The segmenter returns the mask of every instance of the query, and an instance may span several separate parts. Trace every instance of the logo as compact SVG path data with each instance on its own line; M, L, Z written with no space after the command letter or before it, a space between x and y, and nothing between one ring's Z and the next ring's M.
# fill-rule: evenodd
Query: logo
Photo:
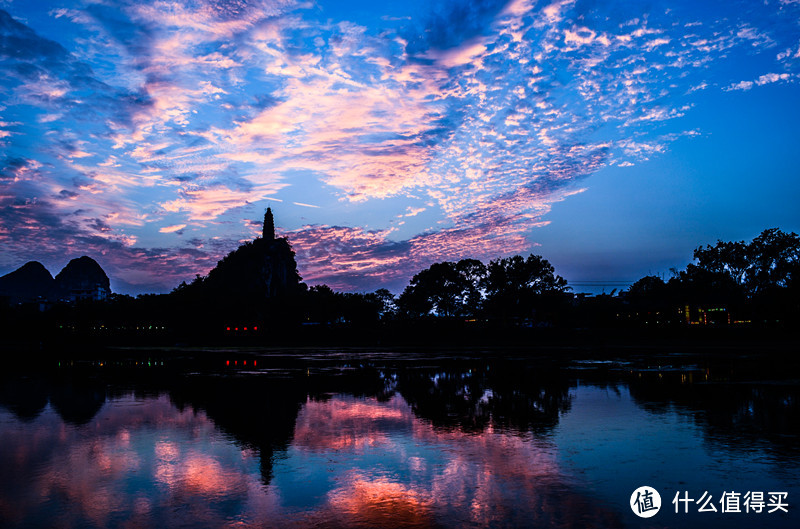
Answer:
M632 494L630 500L630 505L633 513L642 518L649 518L655 515L660 510L661 504L661 498L656 489L648 486L643 486L636 489Z

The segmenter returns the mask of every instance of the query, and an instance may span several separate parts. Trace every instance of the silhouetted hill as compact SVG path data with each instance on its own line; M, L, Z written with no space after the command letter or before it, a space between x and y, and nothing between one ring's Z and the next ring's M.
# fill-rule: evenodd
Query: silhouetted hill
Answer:
M71 260L67 265L55 278L55 285L54 292L52 297L57 300L71 301L86 300L106 300L111 294L109 278L97 262L88 256L84 256Z
M235 297L255 299L271 298L296 293L301 280L295 259L295 254L286 238L275 237L274 218L270 207L265 212L261 238L244 244L221 260L206 279L206 286L212 294L224 293Z
M31 301L47 296L49 292L53 289L55 283L53 278L49 271L40 263L36 261L31 261L14 271L1 277L0 278L0 296L9 298L12 303Z
M200 332L208 332L212 329L237 332L239 327L266 331L265 327L278 328L287 323L300 321L299 309L306 287L301 281L294 253L287 238L275 236L274 225L271 209L267 208L264 219L262 237L244 243L220 260L206 277L198 276L191 284L181 283L160 306L170 307L164 317L172 326L183 329L194 337ZM154 300L154 308L146 311L152 317L159 309L159 300Z
M274 297L290 293L298 287L301 279L297 269L294 253L286 238L267 240L262 238L244 244L223 258L209 274L206 280L206 287L212 291L237 296L255 295L259 297Z

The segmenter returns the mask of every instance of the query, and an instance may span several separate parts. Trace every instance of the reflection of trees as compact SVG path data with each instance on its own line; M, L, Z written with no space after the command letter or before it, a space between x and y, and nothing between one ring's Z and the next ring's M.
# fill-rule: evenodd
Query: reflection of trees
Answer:
M93 378L75 378L71 377L50 382L51 386L50 395L50 403L65 422L75 425L83 425L91 421L106 401L106 384Z
M560 414L570 409L569 385L567 381L559 377L539 372L521 363L483 362L470 368L458 366L446 368L407 369L398 374L398 390L417 415L432 422L434 426L446 428L458 428L468 432L479 432L489 426L506 428L520 432L531 431L544 434L558 424Z
M250 375L232 376L200 375L183 377L169 385L169 394L173 403L181 410L187 406L204 411L217 426L244 446L260 453L262 479L267 486L271 480L275 453L286 450L292 441L298 412L308 398L323 398L332 393L348 393L358 396L383 396L384 384L376 371L369 369L346 371L331 368L329 372L312 375L302 375L297 369L292 375L270 376Z
M0 405L6 408L22 421L30 421L39 416L49 402L64 422L75 425L83 425L91 421L106 401L106 385L96 379L81 376L53 377L40 374L11 376L3 380L0 389Z
M795 440L800 436L800 386L789 384L719 383L690 384L686 376L676 373L665 374L646 373L641 377L635 378L630 384L630 392L635 401L646 410L657 413L669 406L690 416L701 427L709 441L744 451L757 451L766 448L785 454L800 452Z
M305 389L289 378L270 378L254 376L229 377L211 376L189 376L179 380L169 392L171 400L181 410L188 406L205 411L207 415L220 429L233 436L236 441L260 454L262 480L268 485L272 477L274 453L286 449L291 441L297 414L306 397Z
M52 416L36 425L44 440L35 443L42 454L32 458L26 445L38 435L18 438L17 451L0 452L15 472L37 475L36 487L19 486L20 480L0 488L0 501L17 500L20 516L31 516L31 527L62 506L79 520L72 525L107 526L122 518L137 526L177 525L218 526L232 519L231 513L267 513L275 518L257 519L257 523L292 527L294 514L249 488L250 474L240 467L238 450L206 453L204 438L217 427L236 445L252 449L261 461L262 482L271 483L274 455L291 446L338 450L343 459L367 446L367 454L401 465L388 474L364 468L363 473L339 469L323 502L310 504L301 525L326 527L381 526L499 526L549 526L622 527L619 515L564 480L554 458L532 446L529 438L513 435L518 430L549 430L568 407L567 382L521 368L484 362L469 371L460 360L440 368L375 368L331 360L314 364L310 370L289 366L281 374L247 374L232 370L222 374L98 369L86 376L63 372L42 376L42 385L56 384L61 411L74 421L88 419L69 398L86 405L97 401L86 397L94 393L110 400L125 396L127 406L103 408L95 423L83 428L68 428L63 440ZM432 414L442 407L454 410L446 391L459 389L464 379L486 416L458 409L452 427L470 431L504 424L510 432L482 431L482 435L461 435L420 424L392 389L394 381L419 402L430 387L419 377L438 373L437 395L425 400L430 413L417 415L439 426ZM438 445L455 442L445 469L432 460L405 475L408 462L407 443L435 444L430 452L438 462ZM169 486L155 496L147 513L134 510L135 495L145 491L138 479L153 479L157 487ZM338 440L343 432L364 441L344 446L306 443L309 437ZM332 399L331 406L312 402L298 425L298 412L308 400ZM40 511L42 489L52 494ZM49 461L48 472L40 479L41 461ZM150 401L140 409L130 404L139 399ZM88 511L96 518L77 518ZM173 407L164 398L166 387ZM391 400L387 408L378 401ZM19 452L28 458L10 457Z
M48 386L39 378L26 377L22 378L3 378L0 382L0 405L12 412L20 420L26 422L31 421L38 417L48 403Z

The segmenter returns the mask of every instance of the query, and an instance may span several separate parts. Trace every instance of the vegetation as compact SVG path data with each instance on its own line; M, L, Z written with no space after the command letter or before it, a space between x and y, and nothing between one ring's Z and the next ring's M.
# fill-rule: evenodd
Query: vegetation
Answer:
M340 293L323 284L307 287L292 276L291 289L270 296L249 284L241 288L226 288L230 278L248 276L247 269L259 263L256 259L222 260L224 266L244 266L221 278L199 276L190 284L182 283L169 294L138 296L112 295L110 301L57 305L42 312L39 306L0 304L2 332L7 336L42 336L41 329L84 336L112 336L120 342L161 341L252 339L256 343L268 343L277 336L293 334L288 329L304 329L307 336L321 329L342 329L344 334L379 342L386 336L427 331L429 336L441 330L452 333L464 328L549 328L572 329L663 328L686 326L790 328L800 322L800 236L770 228L751 241L719 242L694 250L694 261L682 270L675 270L667 280L654 276L642 277L626 291L595 296L576 295L548 261L539 255L517 255L484 263L474 259L435 263L414 275L399 297L383 288L371 293ZM247 256L254 251L250 245L237 251Z
M627 300L640 318L643 314L666 313L668 321L693 321L691 311L705 312L704 324L708 324L708 310L726 313L725 323L762 323L783 324L798 320L800 313L800 239L796 233L786 233L774 228L764 231L750 243L718 241L715 246L698 247L694 252L695 262L688 265L684 271L673 270L673 276L666 282L657 277L645 277L633 284L627 294Z

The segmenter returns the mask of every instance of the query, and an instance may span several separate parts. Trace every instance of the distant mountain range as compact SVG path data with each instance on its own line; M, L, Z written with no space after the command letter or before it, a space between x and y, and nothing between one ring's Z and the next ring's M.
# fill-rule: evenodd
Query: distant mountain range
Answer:
M192 302L198 302L201 298L215 304L224 299L233 304L242 303L245 299L260 300L295 294L305 289L298 272L294 252L286 237L276 237L272 212L268 207L264 217L262 237L244 243L219 261L206 277L199 277L191 285L181 284L174 290L181 294L192 293L200 295ZM71 303L84 300L102 301L108 299L111 294L109 278L99 264L87 255L72 260L53 278L49 271L40 263L35 261L28 262L18 269L0 278L0 297L12 304L36 302L59 303Z
M109 278L100 265L93 259L87 256L83 256L70 261L54 278L42 264L36 261L29 262L12 272L0 277L0 297L5 297L12 304L41 301L60 302L73 302L83 300L94 300L99 301L107 299L111 293Z

